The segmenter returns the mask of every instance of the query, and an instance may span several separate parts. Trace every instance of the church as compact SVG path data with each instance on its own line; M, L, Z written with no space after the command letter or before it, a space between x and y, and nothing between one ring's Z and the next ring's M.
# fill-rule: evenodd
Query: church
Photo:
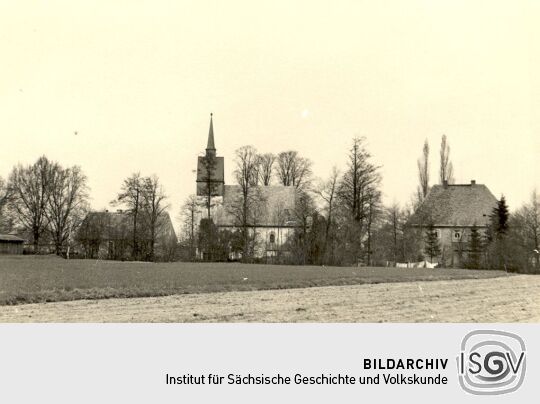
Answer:
M256 196L257 202L248 223L250 237L254 242L253 257L270 261L276 261L289 253L288 243L298 227L298 223L295 217L295 209L298 196L297 190L294 186L274 185L263 186L258 184L253 187L251 192ZM199 221L209 216L219 231L228 230L232 232L239 231L242 227L237 212L242 199L242 187L237 184L225 184L225 164L224 157L217 156L214 137L213 118L211 113L207 144L204 156L198 156L196 186L197 196L199 203ZM240 254L229 252L229 259L235 259L242 258ZM199 254L201 258L205 257L205 252L200 250Z

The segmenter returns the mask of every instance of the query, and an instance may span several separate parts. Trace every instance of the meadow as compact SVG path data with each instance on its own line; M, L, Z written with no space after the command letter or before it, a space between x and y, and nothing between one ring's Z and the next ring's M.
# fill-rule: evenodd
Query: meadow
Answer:
M0 305L9 305L91 299L146 297L218 292L300 288L422 281L440 281L462 279L482 279L506 276L505 272L497 271L450 269L346 267L292 266L228 263L187 263L183 262L167 263L125 262L94 260L67 260L52 256L0 256Z

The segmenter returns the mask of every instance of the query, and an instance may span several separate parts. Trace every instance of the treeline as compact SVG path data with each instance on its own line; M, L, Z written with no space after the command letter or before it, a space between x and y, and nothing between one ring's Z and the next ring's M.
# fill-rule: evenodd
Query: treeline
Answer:
M121 245L123 253L106 258L142 260L156 261L156 245L167 249L167 259L174 259L177 242L172 225L166 211L169 207L164 190L157 176L142 177L138 172L125 179L115 199L111 202L112 206L122 208L122 219L112 222L103 216L90 214L88 179L79 166L66 168L42 155L33 165L16 165L6 181L0 177L0 233L16 233L24 237L30 244L24 248L27 253L53 252L59 255L69 254L69 248L74 247L73 255L94 256L99 254L99 250L114 247L118 252ZM167 232L163 238L165 228Z
M504 196L499 200L490 217L490 225L485 234L479 234L471 239L469 264L471 268L486 268L522 272L533 272L540 269L540 253L539 249L540 229L540 199L536 190L531 193L530 201L511 214L506 203Z
M7 181L0 179L0 232L10 232L16 230L25 234L26 238L32 242L34 252L39 252L40 245L45 241L54 245L54 250L58 255L72 238L88 210L88 193L87 178L78 166L64 168L60 164L42 156L34 164L25 166L20 164L14 167Z
M374 163L364 138L354 138L341 170L335 166L326 179L313 178L310 160L291 150L277 155L260 153L252 146L240 147L235 154L235 183L240 186L241 196L232 208L237 231L218 231L211 217L199 223L197 213L202 205L210 212L211 197L202 201L194 196L189 197L181 208L180 217L182 221L181 238L185 259L197 259L197 252L212 251L214 259L225 259L232 253L246 261L255 261L257 244L262 242L253 230L257 223L262 201L258 186L275 184L295 186L297 190L296 204L291 214L296 226L292 235L281 249L286 253L278 258L278 262L297 264L332 265L348 265L360 263L367 265L393 265L398 262L415 262L437 257L441 252L438 238L434 229L427 226L418 229L410 226L411 216L423 202L430 189L430 151L428 141L424 143L418 163L418 186L408 203L385 206L382 201L380 166ZM472 268L504 269L526 271L538 267L539 210L537 193L533 193L531 201L510 214L503 197L492 214L489 228L475 228L466 244L458 246L463 252L463 265ZM447 137L442 135L440 147L438 183L454 184L454 169L450 156L450 147ZM506 219L500 214L499 209L506 209ZM277 219L276 225L284 224Z

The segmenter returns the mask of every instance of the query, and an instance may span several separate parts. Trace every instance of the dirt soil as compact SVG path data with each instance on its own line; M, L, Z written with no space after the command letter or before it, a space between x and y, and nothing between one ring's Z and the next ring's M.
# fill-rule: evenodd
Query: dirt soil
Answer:
M540 276L520 275L500 278L471 280L429 281L306 288L299 289L206 293L143 298L127 298L32 304L0 307L0 322L540 322Z

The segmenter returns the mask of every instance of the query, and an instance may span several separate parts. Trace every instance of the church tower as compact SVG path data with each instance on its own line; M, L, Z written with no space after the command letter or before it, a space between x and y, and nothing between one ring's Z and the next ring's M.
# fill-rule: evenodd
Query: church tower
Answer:
M210 125L205 156L198 156L197 173L197 196L223 196L224 180L224 157L216 157L216 152L213 125L213 114L210 114Z

